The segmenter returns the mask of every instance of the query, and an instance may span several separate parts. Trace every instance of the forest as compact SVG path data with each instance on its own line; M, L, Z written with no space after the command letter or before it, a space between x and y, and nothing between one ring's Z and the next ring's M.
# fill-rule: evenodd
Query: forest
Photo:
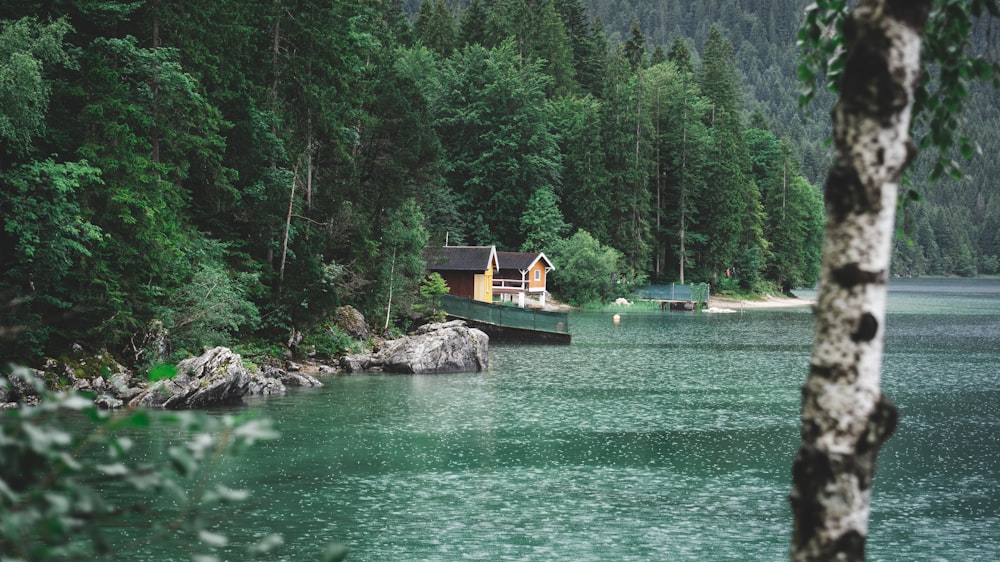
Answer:
M314 348L331 350L340 344L328 321L334 308L349 303L371 318L391 311L398 327L408 325L423 276L421 249L427 245L497 244L498 249L544 251L556 265L551 290L567 302L613 298L642 282L710 282L714 291L785 291L815 283L822 235L822 182L828 159L827 97L799 109L795 38L803 6L787 0L749 1L500 0L432 1L236 0L0 0L0 259L0 357L31 362L74 345L111 351L136 366L151 360L145 342L154 323L168 331L174 357L233 339L266 349L298 332ZM966 174L925 187L934 159L910 176L923 201L905 207L893 269L899 275L969 275L998 273L1000 201L988 180L993 162L981 157L964 166ZM985 131L998 131L993 92L973 89L969 120ZM976 138L983 154L996 154L1000 139Z

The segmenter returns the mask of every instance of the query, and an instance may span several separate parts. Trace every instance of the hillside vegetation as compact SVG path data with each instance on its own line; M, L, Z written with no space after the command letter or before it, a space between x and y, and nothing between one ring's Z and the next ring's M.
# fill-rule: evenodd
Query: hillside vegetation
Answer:
M803 115L796 106L794 34L801 9L790 2L651 2L585 3L578 0L474 0L470 3L234 0L60 2L0 1L0 90L5 101L0 112L0 357L32 361L77 343L140 363L152 360L142 347L152 325L166 328L174 357L239 337L268 346L301 333L307 342L331 342L328 318L343 303L406 328L423 274L420 249L428 244L496 244L500 249L544 251L557 266L550 289L571 302L588 293L611 299L640 282L711 282L716 290L771 291L815 283L822 227L821 182L826 158L824 100ZM914 245L900 244L898 272L972 275L997 272L998 201L983 157L968 166L968 177L923 190L929 204L909 207ZM969 119L993 133L994 106L977 104ZM987 155L997 141L980 139Z

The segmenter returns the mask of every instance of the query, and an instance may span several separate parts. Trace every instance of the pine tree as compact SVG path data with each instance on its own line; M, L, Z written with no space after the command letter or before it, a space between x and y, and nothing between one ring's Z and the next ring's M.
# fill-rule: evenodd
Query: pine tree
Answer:
M641 277L648 269L651 259L651 233L650 215L651 195L649 191L650 155L650 128L645 115L651 102L642 95L642 73L633 73L623 48L618 56L613 58L607 75L603 96L605 109L602 126L605 136L604 140L606 161L612 204L609 226L609 244L618 249L624 254L623 264L627 267L627 275L631 278Z
M701 213L712 213L702 201L706 194L708 162L712 155L714 146L702 119L708 110L708 103L701 97L693 74L670 62L652 67L646 72L645 97L652 100L649 111L653 129L655 171L653 185L655 195L657 251L654 262L654 272L657 277L668 276L683 283L696 261L694 257L703 251L706 238L699 225Z
M767 263L765 275L786 293L797 287L812 287L817 280L822 239L823 209L819 191L803 178L788 142L779 140L769 131L762 128L747 129L747 140L753 166L754 178L761 191L762 201L767 218L764 227L764 236L771 242L766 257Z
M443 56L448 56L456 46L458 33L453 15L444 0L425 0L421 5L414 27L418 39L427 47Z
M487 0L471 0L465 10L460 13L459 20L458 47L477 45L488 47L494 46L488 42L488 32L487 28L488 12L484 2Z
M629 35L622 48L625 57L630 64L633 71L637 70L645 63L644 60L646 56L646 44L647 40L642 31L639 21L635 20L632 24L629 30Z
M548 248L565 233L568 228L559 209L557 196L547 187L543 187L536 190L529 199L524 212L521 217L522 231L525 235L525 240L521 247L521 251L528 252L539 252L544 251Z
M531 44L531 56L536 59L544 61L543 66L545 73L552 78L548 90L550 96L560 96L575 92L577 88L575 77L574 59L572 46L562 19L556 10L553 0L542 0L538 8L536 28Z
M711 190L707 193L706 202L711 213L705 213L704 231L709 238L703 260L714 278L734 266L741 272L743 288L752 288L763 265L762 254L766 247L762 233L762 211L759 192L748 172L749 156L744 137L737 77L733 63L732 46L717 26L713 25L706 43L699 74L701 91L710 105L707 121L715 146L715 155L710 174Z

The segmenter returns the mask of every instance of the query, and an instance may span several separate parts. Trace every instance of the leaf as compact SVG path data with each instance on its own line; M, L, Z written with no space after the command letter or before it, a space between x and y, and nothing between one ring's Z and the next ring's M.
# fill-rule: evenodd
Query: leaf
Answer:
M348 550L344 545L337 543L332 543L325 549L320 558L321 562L341 562L347 558Z
M235 430L235 435L242 440L244 444L251 445L260 440L270 440L277 439L280 435L272 426L271 421L266 419L252 419L238 426Z
M213 489L205 494L204 499L207 502L215 501L217 500L227 502L238 502L247 500L250 496L250 492L246 490L234 489L229 488L223 485L218 485Z
M274 533L275 534L269 534L259 541L249 546L247 550L250 555L257 556L267 554L285 544L282 535Z
M112 463L114 464L100 465L96 465L97 470L108 476L123 476L129 474L129 470L123 463Z
M201 542L213 547L225 547L228 543L228 539L226 536L219 533L214 533L206 530L202 530L198 532L198 537Z
M0 477L0 495L9 499L11 503L16 504L19 500L19 495L13 491L5 481Z

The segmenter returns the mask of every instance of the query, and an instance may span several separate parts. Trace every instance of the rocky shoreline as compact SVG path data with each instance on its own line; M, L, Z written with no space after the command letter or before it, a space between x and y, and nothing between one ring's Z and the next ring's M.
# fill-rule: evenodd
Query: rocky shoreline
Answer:
M94 396L95 405L105 409L130 408L197 409L242 402L245 396L285 394L288 387L318 387L324 384L314 375L336 375L369 372L405 373L416 374L427 373L476 372L488 369L488 336L480 330L468 327L462 320L421 326L415 334L379 342L371 353L349 355L330 362L311 362L304 365L289 360L258 367L245 361L241 355L225 347L208 348L199 356L183 360L163 376L159 368L153 378L137 376L105 353L80 358L72 362L51 360L34 374L52 388L64 388ZM0 408L37 403L39 393L31 386L11 377L12 385L0 388Z

